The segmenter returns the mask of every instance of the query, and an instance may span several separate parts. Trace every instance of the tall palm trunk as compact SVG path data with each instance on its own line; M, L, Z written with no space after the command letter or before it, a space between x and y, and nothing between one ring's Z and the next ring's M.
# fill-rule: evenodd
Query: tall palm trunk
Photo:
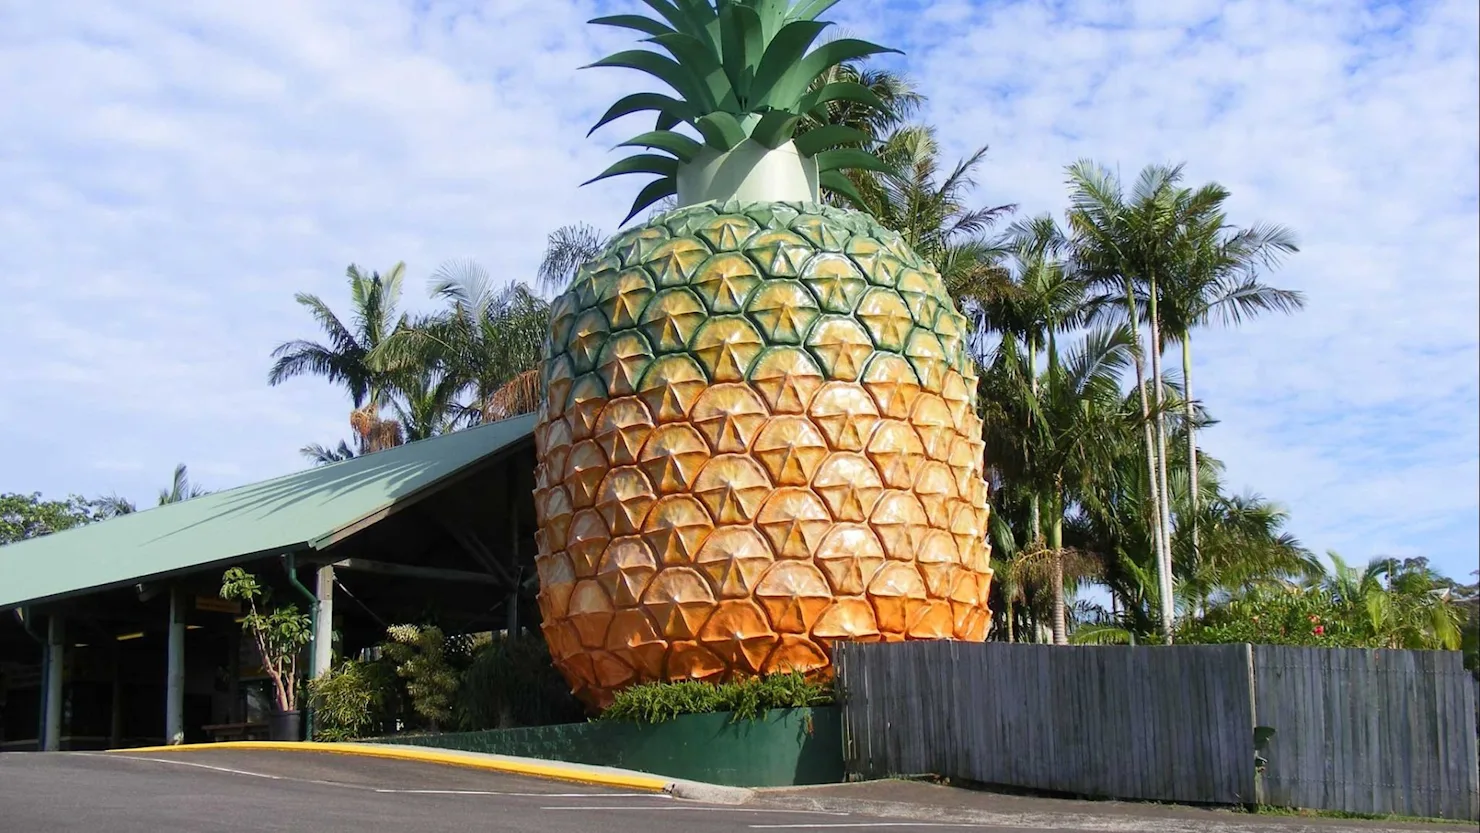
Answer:
M1153 275L1148 282L1148 316L1150 321L1152 348L1151 352L1156 413L1157 477L1160 496L1160 518L1165 577L1163 590L1165 594L1162 600L1163 636L1166 643L1171 644L1174 621L1174 605L1172 581L1171 532L1170 520L1171 516L1167 471L1166 433L1161 362L1162 350L1156 281Z
M1200 543L1198 521L1200 490L1200 475L1197 458L1192 387L1192 364L1189 333L1184 333L1181 342L1184 393L1184 409L1186 424L1188 459L1189 487L1190 529L1193 563L1194 567L1200 566Z
M1035 492L1029 497L1029 530L1031 538L1027 545L1029 549L1036 548L1042 539L1040 504L1039 495ZM1030 389L1034 402L1038 403L1039 387L1039 381L1036 368L1037 342L1036 338L1030 338L1028 343L1029 361Z
M1171 597L1170 559L1166 556L1168 549L1163 537L1162 510L1156 460L1156 447L1146 388L1145 372L1139 327L1138 306L1135 299L1133 283L1126 281L1128 316L1136 346L1134 353L1134 364L1141 409L1147 462L1148 482L1153 512L1153 535L1157 568L1159 594L1162 600L1161 605L1163 638L1170 642L1170 617L1167 612Z
M1063 514L1061 510L1062 499L1060 496L1054 503L1054 514L1049 524L1049 539L1048 543L1051 555L1052 627L1053 641L1055 645L1067 645L1067 629L1065 603L1062 539ZM1062 496L1062 488L1057 490Z

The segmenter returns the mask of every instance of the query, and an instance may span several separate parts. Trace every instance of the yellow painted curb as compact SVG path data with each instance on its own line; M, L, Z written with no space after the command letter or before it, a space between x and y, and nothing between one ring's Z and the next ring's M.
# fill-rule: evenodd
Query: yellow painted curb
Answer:
M672 782L656 776L596 772L552 763L519 762L477 757L429 748L384 747L372 744L334 743L326 742L302 743L259 741L228 742L107 750L115 754L177 752L204 750L254 750L300 752L318 752L438 764L628 789L656 792L664 792Z

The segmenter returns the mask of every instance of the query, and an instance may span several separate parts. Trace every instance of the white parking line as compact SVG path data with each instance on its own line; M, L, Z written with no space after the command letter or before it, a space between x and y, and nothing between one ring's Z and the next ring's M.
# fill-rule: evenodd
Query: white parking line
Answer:
M136 760L190 767L215 771L224 773L261 778L272 780L285 780L282 776L268 774L178 760L143 757L136 755L114 756L105 756L113 760ZM77 753L87 755L91 757L106 757L100 754L88 753Z

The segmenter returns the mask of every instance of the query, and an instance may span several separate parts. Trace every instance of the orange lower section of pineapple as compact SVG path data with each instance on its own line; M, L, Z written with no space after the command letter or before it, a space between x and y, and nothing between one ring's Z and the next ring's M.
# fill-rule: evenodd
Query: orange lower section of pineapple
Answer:
M551 653L579 696L594 707L604 706L616 690L636 682L685 679L713 680L782 671L827 672L836 640L984 639L989 627L988 493L981 472L980 422L970 408L967 382L948 369L937 393L924 392L904 373L887 372L894 357L875 357L858 382L828 381L780 349L751 371L750 381L709 384L678 372L655 375L664 383L617 398L555 390L549 401L569 401L560 413L547 413L538 430L541 610Z

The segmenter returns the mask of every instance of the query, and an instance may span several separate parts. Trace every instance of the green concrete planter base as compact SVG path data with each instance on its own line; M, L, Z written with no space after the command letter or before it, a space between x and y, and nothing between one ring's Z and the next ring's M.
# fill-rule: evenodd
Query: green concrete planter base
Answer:
M730 713L686 715L671 721L650 725L607 721L461 733L379 738L384 742L608 766L721 785L743 787L770 787L841 783L844 779L840 710L835 706L772 710L757 720L732 722Z

